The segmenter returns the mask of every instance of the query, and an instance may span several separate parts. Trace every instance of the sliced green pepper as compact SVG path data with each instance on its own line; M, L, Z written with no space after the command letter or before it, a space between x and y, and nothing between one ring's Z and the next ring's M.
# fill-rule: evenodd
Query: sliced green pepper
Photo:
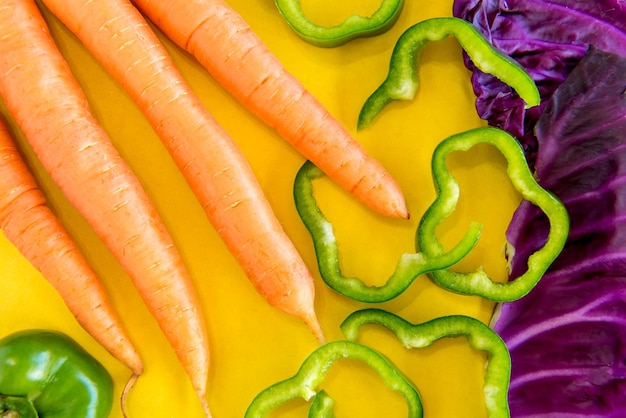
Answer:
M310 233L313 241L321 277L327 285L342 295L361 302L374 303L382 302L395 298L405 290L420 275L438 269L446 268L460 261L476 244L479 238L481 226L477 223L471 225L469 230L457 246L447 253L439 253L433 256L422 253L408 253L402 254L393 273L383 286L368 286L359 278L343 276L340 266L338 245L332 226L318 206L313 191L312 181L323 176L323 172L311 162L307 160L298 172L294 184L294 196L296 208L301 219Z
M316 395L313 400L310 407L308 417L311 418L335 418L334 407L335 401L329 396L325 390L320 390Z
M323 381L328 370L336 360L347 358L361 361L378 373L379 376L385 385L398 392L405 398L408 408L408 416L412 418L423 417L423 411L422 404L418 393L410 381L403 376L392 363L379 353L364 345L349 341L338 340L324 344L311 353L305 360L296 374L288 379L275 383L258 394L250 404L244 416L246 418L259 418L266 417L273 410L285 403L299 397L307 401L314 397L319 396L318 387ZM319 402L324 402L324 405L318 405L310 412L309 416L318 418L325 417L332 417L332 399L330 406L328 402L328 395L324 393L321 399L315 399Z
M437 195L434 202L426 211L420 222L416 236L416 246L427 256L434 257L445 252L436 235L436 227L455 210L459 195L459 185L446 167L446 157L453 151L466 151L480 143L488 144L498 149L507 160L507 172L513 186L522 197L540 208L548 218L550 229L544 246L531 255L527 261L528 267L526 272L513 280L503 283L495 282L481 269L468 273L459 273L445 269L429 272L431 278L440 286L457 293L479 296L492 301L505 302L516 300L527 294L536 284L564 247L569 231L569 217L566 209L559 199L539 185L529 169L523 150L516 139L501 129L488 127L475 129L451 136L440 143L435 149L432 160L432 172Z
M43 418L104 418L109 416L112 407L113 395L113 381L103 366L73 340L61 333L37 330L26 330L9 335L0 340L0 417Z
M371 37L385 32L391 28L397 21L403 8L404 0L383 0L380 6L373 15L366 17L354 14L338 25L327 27L318 25L310 21L306 16L301 7L300 0L275 0L276 4L280 13L298 36L307 42L320 47L337 47L359 37Z
M407 29L398 40L392 53L387 77L384 81L365 102L358 117L358 129L362 129L368 126L387 104L395 100L410 100L415 97L419 83L418 71L416 64L423 48L430 41L437 41L445 39L450 35L454 35L461 46L478 68L484 72L491 74L512 87L525 102L528 108L540 104L540 94L533 80L525 70L516 62L493 47L484 36L470 23L462 19L451 17L442 17L425 20L414 25Z
M368 324L378 324L384 326L393 331L403 346L408 349L426 347L443 338L465 336L472 348L486 352L488 356L483 388L488 416L492 418L508 418L510 415L508 403L508 392L510 380L511 361L508 349L500 337L490 328L478 320L464 315L454 315L441 317L419 324L412 324L392 313L378 309L366 309L353 313L344 320L340 327L349 340L357 340L361 325Z

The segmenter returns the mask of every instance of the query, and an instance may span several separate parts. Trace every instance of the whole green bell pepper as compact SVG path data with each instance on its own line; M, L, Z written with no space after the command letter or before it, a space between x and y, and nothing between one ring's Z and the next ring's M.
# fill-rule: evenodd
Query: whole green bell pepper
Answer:
M0 340L0 418L104 418L109 416L113 401L113 382L111 376L99 362L67 335L57 332L41 330L26 330L11 334Z

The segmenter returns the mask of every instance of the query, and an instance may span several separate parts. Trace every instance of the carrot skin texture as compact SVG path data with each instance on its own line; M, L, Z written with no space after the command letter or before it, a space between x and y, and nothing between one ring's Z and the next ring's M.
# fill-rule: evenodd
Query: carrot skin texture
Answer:
M148 196L126 162L121 157L104 131L92 115L86 97L51 37L46 24L33 0L3 0L0 13L0 93L11 115L21 129L39 159L69 200L85 218L127 272L174 349L204 403L209 362L207 334L202 313L188 272L168 232Z
M143 13L151 20L175 43L193 55L219 83L253 113L274 129L303 155L310 160L342 187L375 211L388 216L403 218L408 218L408 212L403 194L399 186L381 164L370 155L330 113L282 64L269 50L265 44L251 29L244 19L223 0L133 0Z
M272 306L302 319L318 339L323 340L323 335L314 311L314 282L309 270L274 214L249 164L235 143L215 120L189 87L141 13L127 0L44 0L45 4L81 41L116 80L122 85L144 114L168 150L204 209L210 221L257 290Z
M143 366L140 358L117 314L111 304L105 289L62 224L45 204L45 198L18 151L17 146L4 123L0 122L0 216L0 229L4 232L5 236L57 291L80 325L113 356L125 365L136 375L143 374Z

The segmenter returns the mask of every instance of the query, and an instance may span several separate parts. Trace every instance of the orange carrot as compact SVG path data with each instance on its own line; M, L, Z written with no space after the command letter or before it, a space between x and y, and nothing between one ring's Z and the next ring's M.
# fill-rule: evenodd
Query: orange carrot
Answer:
M167 148L203 207L209 219L260 294L273 306L287 313L301 318L320 341L324 339L314 310L314 288L313 279L306 265L274 214L249 164L236 144L217 123L189 87L141 13L128 0L44 0L47 6L77 36L99 61L124 87L143 112Z
M80 212L118 260L130 277L177 354L208 414L205 396L209 362L207 335L201 309L189 275L181 257L151 201L127 163L123 160L102 128L91 113L87 99L53 41L34 0L2 0L0 7L0 94L13 118L21 129L39 159L69 200Z
M133 0L143 13L159 27L175 43L195 56L217 81L251 111L276 130L279 134L341 186L374 210L386 215L407 218L408 214L403 194L393 178L349 133L309 91L291 74L284 67L238 13L222 0Z
M129 368L137 376L143 374L143 365L122 324L111 304L103 286L62 224L45 204L45 198L23 160L5 124L0 120L0 213L0 229L4 232L5 236L57 291L80 325L111 354Z

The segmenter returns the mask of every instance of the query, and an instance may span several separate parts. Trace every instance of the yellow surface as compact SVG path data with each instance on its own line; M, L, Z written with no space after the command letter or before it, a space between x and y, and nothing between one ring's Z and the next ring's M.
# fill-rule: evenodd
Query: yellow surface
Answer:
M432 149L446 136L485 124L476 116L469 72L463 67L460 48L453 38L427 46L420 60L421 87L415 101L391 104L369 129L356 133L355 126L361 104L385 77L392 47L405 28L427 18L451 15L452 0L408 2L395 28L379 37L358 40L336 49L319 49L298 39L278 14L272 0L228 0L285 64L396 178L404 190L413 219L407 221L387 219L374 214L326 180L317 181L318 199L337 231L345 274L358 276L371 283L382 283L389 275L401 253L414 251L413 242L417 222L434 197L430 168ZM241 417L254 396L269 385L293 375L305 357L318 345L303 323L270 307L254 290L212 228L163 147L133 103L74 38L54 18L46 15L56 39L91 101L94 112L148 190L172 234L194 278L206 314L211 342L212 367L210 372L208 401L215 418ZM170 347L120 267L42 170L23 140L19 138L26 156L51 204L104 282L143 359L146 371L128 397L129 417L202 417L200 406ZM318 275L310 238L295 211L291 193L293 178L304 159L276 134L230 97L195 61L161 37L193 88L244 151L284 226L313 272L317 287L316 309L328 341L343 338L338 326L348 314L367 305L347 300L327 288ZM481 388L484 356L469 349L463 338L440 341L428 349L405 351L389 333L373 326L364 328L361 341L385 353L419 387L427 417L485 417ZM456 216L441 227L442 240L449 244L464 233L468 220L477 219L485 224L480 246L461 267L470 269L482 264L497 279L505 279L504 231L518 200L506 178L503 160L493 150L481 148L451 158L450 167L461 183L461 199ZM98 346L77 324L55 292L2 236L0 240L0 284L3 297L0 336L24 328L50 328L69 333L103 363L115 379L118 396L130 372ZM403 400L385 389L372 373L355 363L341 361L333 367L324 386L337 401L336 412L339 417L407 416ZM455 295L438 288L422 275L399 299L375 306L390 310L415 323L446 314L463 313L488 322L493 305L475 298ZM351 12L372 13L379 0L302 1L312 20L331 25ZM297 400L280 410L282 416L306 417L308 405ZM122 417L117 402L111 417Z

